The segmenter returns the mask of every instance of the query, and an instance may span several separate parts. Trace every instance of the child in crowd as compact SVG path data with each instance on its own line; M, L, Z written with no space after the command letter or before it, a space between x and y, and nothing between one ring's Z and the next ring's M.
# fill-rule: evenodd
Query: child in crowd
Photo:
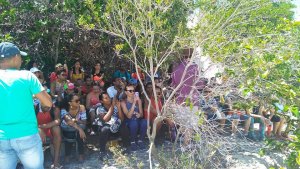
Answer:
M44 144L46 141L46 137L50 138L54 148L54 155L52 168L60 168L61 166L59 162L59 158L61 145L62 140L61 136L60 121L61 123L60 116L60 109L57 107L52 107L52 111L50 107L47 107L43 105L37 105L37 107L40 107L41 111L40 110L37 114L37 118L39 130L39 133ZM50 113L52 112L53 114Z

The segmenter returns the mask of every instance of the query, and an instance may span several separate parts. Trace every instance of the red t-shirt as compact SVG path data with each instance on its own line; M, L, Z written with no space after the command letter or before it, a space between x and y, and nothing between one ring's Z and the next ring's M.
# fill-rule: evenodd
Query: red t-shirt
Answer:
M157 116L156 112L147 112L148 107L145 107L144 113L144 117L147 121L148 120L148 116L150 116L150 121L153 121ZM151 105L152 107L150 108L154 108L157 109L156 106L154 97L151 97ZM158 105L160 112L162 109L162 103L160 99L158 99Z
M137 73L132 73L132 78L137 79L138 81L138 77ZM140 73L139 75L141 79L142 80L146 79L145 78L143 73Z

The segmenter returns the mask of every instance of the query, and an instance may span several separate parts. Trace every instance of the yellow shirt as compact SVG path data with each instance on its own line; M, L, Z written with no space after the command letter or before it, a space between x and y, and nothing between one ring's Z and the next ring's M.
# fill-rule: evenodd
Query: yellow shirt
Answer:
M84 73L82 72L79 74L77 74L73 73L71 77L71 79L74 83L75 82L79 79L84 80Z

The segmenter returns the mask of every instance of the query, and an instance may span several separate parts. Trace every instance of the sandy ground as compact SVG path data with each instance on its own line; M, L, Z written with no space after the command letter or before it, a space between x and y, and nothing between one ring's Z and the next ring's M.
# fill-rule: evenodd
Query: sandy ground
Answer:
M130 154L130 156L121 154L120 150L113 149L117 155L110 154L109 158L101 161L99 157L99 150L97 147L97 136L89 136L89 143L86 144L85 159L84 163L79 163L77 160L75 151L73 154L73 157L70 162L71 163L65 164L62 163L65 169L98 169L102 168L106 169L125 168L149 168L149 162L148 157L147 150L141 150ZM265 144L261 142L252 142L244 139L236 138L232 138L232 144L236 147L230 154L226 156L228 166L225 168L232 169L268 169L272 167L276 168L285 167L284 160L287 156L282 153L276 152L267 152L266 155L262 156L259 155L259 151ZM45 156L45 167L50 168L51 163L52 159L51 158L50 151L47 150ZM154 168L160 168L159 165L154 163ZM167 140L164 144L171 144Z

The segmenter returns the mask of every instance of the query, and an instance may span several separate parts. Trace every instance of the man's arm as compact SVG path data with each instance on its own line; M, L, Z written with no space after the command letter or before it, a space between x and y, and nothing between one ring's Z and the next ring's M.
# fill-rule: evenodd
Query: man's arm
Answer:
M39 99L42 105L43 104L44 106L51 107L52 107L52 100L50 95L44 90L42 91L41 92L36 94L35 97Z

